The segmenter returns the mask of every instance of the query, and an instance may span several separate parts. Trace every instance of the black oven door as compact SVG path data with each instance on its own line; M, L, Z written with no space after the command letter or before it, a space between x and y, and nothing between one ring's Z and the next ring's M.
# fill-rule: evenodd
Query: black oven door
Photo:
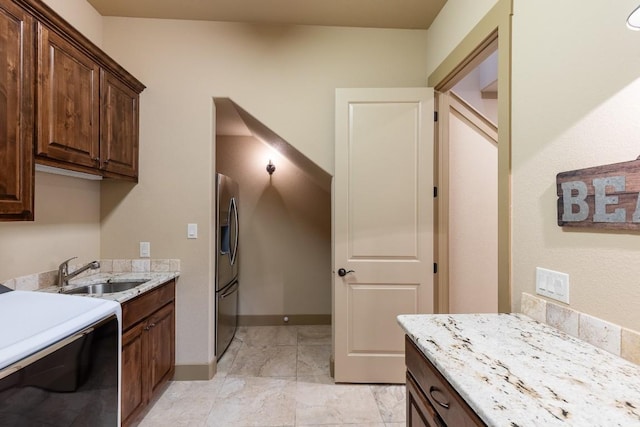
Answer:
M63 340L0 371L0 426L61 426L107 426L114 427L118 425L119 347L119 324L116 316L111 316Z

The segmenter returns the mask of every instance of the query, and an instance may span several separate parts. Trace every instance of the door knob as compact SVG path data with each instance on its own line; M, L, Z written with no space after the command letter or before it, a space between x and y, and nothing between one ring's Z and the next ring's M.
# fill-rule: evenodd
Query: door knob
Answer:
M344 277L346 274L354 272L356 271L352 270L345 270L344 268L340 268L338 271L338 275L341 277Z

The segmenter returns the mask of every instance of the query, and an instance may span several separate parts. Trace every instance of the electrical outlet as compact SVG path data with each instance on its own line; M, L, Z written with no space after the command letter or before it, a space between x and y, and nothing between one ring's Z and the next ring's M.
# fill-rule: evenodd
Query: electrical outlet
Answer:
M140 242L139 254L140 258L150 258L150 242Z
M564 273L537 267L536 270L536 293L556 300L562 302L569 304L569 274Z

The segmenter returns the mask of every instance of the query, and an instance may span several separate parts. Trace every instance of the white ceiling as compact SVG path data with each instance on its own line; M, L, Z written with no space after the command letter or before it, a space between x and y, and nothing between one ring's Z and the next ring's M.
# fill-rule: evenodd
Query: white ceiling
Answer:
M176 19L245 22L271 24L315 25L384 28L428 29L447 0L87 0L102 16L117 16Z

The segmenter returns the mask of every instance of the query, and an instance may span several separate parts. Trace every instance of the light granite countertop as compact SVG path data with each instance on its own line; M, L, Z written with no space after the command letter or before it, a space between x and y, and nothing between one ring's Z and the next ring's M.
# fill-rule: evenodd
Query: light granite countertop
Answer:
M450 315L439 314L435 315L398 315L398 321L411 339L487 425L516 427L535 426L640 426L640 366L634 364L521 314L462 314Z
M64 287L65 290L75 288L81 286L112 281L123 282L129 280L147 280L135 287L125 291L115 293L90 295L88 294L76 294L84 296L99 298L116 301L122 303L131 299L143 293L153 289L179 276L180 272L127 272L123 273L99 273L76 279L71 280L68 285ZM59 292L60 288L53 286L39 290L45 292Z

